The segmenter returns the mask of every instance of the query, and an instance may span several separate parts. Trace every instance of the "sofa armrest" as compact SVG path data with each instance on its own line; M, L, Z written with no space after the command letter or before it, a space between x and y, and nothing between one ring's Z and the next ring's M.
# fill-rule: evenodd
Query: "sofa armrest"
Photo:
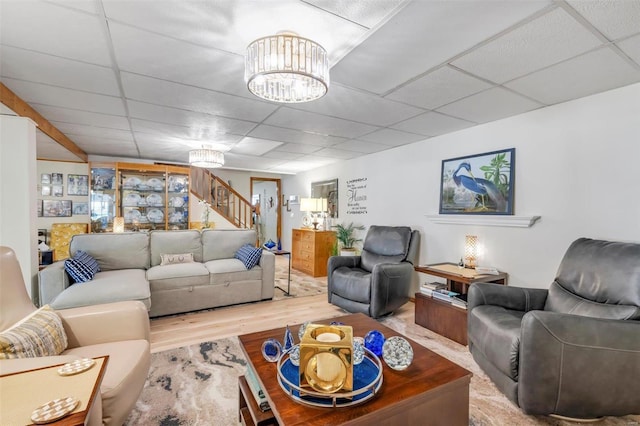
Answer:
M39 271L38 276L38 287L39 305L43 306L52 302L64 290L71 285L70 281L64 266L65 261L60 261L52 264Z
M360 256L331 256L328 261L327 268L327 290L328 300L331 304L331 298L333 282L333 271L341 267L355 268L360 266L361 258Z
M95 344L127 340L150 339L149 319L147 310L144 304L138 301L125 301L119 302L66 309L56 311L61 318L67 335L69 348L80 347Z
M468 296L468 310L470 311L477 306L484 305L493 305L502 307L508 309L527 312L533 310L542 310L544 307L548 290L517 287L511 287L499 284L487 283L474 283L469 287Z
M532 311L523 316L521 332L518 397L520 407L528 414L546 414L551 413L580 418L637 414L640 406L640 338L640 321L610 320L544 311Z
M412 276L414 272L413 265L409 262L381 264L375 265L371 273L371 288L370 311L372 317L376 318L393 310L405 303L410 299L409 293L412 283Z
M275 278L275 256L273 253L263 249L259 264L262 270L262 290L261 297L263 300L268 299L272 299L274 294Z

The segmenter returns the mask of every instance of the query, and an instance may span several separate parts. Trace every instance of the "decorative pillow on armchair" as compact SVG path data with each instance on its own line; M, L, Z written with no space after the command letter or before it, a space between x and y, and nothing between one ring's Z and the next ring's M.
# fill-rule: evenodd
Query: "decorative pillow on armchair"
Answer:
M0 333L0 359L27 358L60 355L67 347L67 337L63 327L62 321L58 315L49 305L46 305L35 311L8 329Z
M73 258L65 260L65 269L71 278L77 283L91 281L97 272L100 272L100 267L96 260L85 252L80 250L75 253Z
M235 258L241 260L247 269L251 269L258 264L261 258L262 249L252 246L249 244L244 244L235 254Z

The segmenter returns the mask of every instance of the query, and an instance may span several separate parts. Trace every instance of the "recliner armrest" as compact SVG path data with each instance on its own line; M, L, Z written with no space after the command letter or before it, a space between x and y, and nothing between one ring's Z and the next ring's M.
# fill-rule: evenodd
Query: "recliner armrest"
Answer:
M409 262L403 262L399 263L383 263L375 265L371 273L371 291L370 314L373 318L377 318L385 314L394 310L408 301L410 298L409 292L412 284L412 275L414 271L413 265Z
M640 321L602 319L544 311L532 311L523 316L521 331L518 398L520 407L528 414L544 414L553 413L577 418L637 414L640 406L640 381L638 377L640 369ZM607 392L608 389L624 389L624 392Z
M468 298L468 310L470 311L477 306L484 305L495 305L509 309L527 312L533 310L543 310L548 292L546 289L539 289L516 287L509 287L504 285L491 283L474 283L469 287Z
M150 340L150 329L148 313L144 304L139 301L125 301L119 302L59 310L55 312L61 317L67 337L69 348L79 347L102 343L139 339Z
M327 270L327 291L328 301L331 302L331 298L333 281L333 271L341 267L346 267L353 268L360 267L361 260L361 256L331 256L328 261Z

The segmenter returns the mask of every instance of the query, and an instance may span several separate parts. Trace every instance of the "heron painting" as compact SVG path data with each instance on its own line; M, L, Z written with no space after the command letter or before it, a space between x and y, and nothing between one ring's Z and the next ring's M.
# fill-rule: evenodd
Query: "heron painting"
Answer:
M515 172L515 148L505 150L495 151L476 155L445 160L442 163L440 207L440 214L489 214L510 215L514 214L513 209L514 180Z

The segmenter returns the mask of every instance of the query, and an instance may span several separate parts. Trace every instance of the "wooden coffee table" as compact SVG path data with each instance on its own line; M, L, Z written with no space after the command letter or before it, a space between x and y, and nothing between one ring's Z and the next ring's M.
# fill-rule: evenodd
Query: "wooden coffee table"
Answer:
M270 404L271 411L260 412L252 401L252 395L243 393L241 387L240 415L245 424L310 425L368 424L383 425L415 424L426 425L469 425L469 386L472 373L404 336L410 342L414 352L413 363L405 371L394 371L384 364L382 388L374 398L360 405L341 408L319 408L307 406L294 401L283 391L278 383L275 363L266 362L261 353L261 345L268 338L283 339L285 327L239 336L242 349L248 361L253 368ZM362 314L353 314L341 317L314 321L323 325L336 320L353 327L354 336L363 336L369 331L375 329L381 331L386 337L402 335ZM290 325L291 332L297 335L299 325ZM240 377L241 385L245 384L244 377Z

